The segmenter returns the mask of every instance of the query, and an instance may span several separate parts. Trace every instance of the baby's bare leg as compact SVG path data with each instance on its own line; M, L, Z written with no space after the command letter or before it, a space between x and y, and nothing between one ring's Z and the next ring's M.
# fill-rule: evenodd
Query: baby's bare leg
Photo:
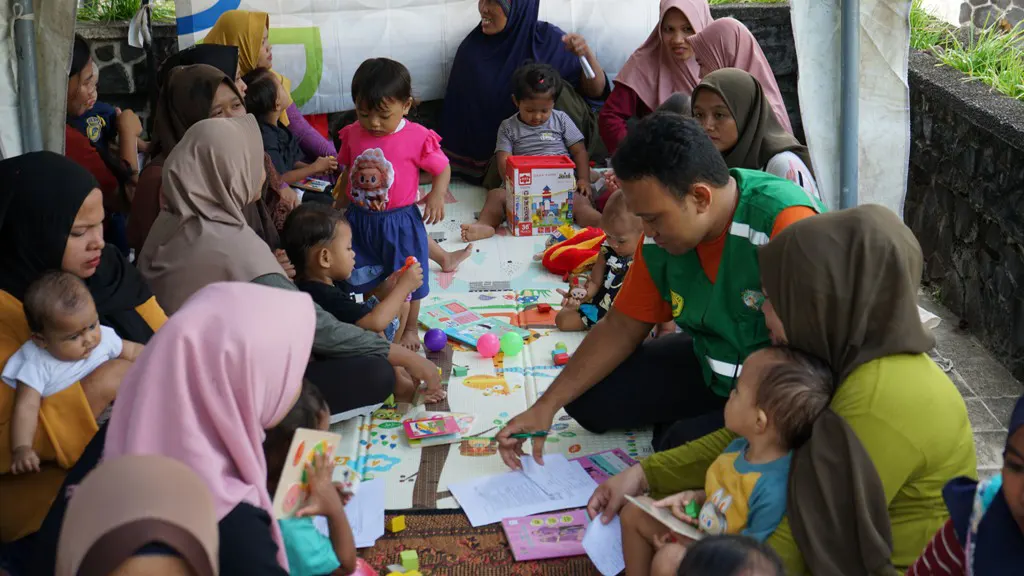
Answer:
M587 329L577 309L568 307L563 307L556 316L556 326L560 331L568 332L583 331Z
M468 242L488 238L494 235L497 227L501 225L505 218L505 203L506 193L503 188L496 188L488 192L484 207L482 209L476 222L472 224L462 224L462 234L463 240Z
M678 543L669 543L662 546L662 548L656 553L651 566L651 576L676 576L682 560L686 552L686 547Z
M117 358L108 361L98 367L90 374L81 380L81 386L95 417L99 417L110 403L115 399L118 390L125 375L132 363L126 360Z
M620 513L623 541L623 548L626 565L626 576L649 576L655 552L653 544L655 538L669 531L665 526L639 508L631 504L627 504Z

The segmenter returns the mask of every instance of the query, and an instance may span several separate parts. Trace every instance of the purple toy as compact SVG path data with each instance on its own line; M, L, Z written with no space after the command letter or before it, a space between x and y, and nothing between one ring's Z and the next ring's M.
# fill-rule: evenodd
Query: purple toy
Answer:
M427 331L424 338L424 344L427 350L434 352L439 352L445 349L447 342L447 334L441 329L434 328Z
M478 338L476 347L481 356L488 358L494 357L498 352L500 348L500 340L494 333L485 333Z

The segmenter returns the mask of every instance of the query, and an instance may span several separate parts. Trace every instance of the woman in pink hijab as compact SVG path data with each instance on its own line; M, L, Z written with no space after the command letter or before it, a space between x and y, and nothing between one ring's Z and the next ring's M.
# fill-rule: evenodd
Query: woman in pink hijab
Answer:
M724 68L737 68L745 71L757 79L777 118L784 129L792 135L791 122L773 72L760 46L750 31L740 22L732 18L722 18L715 21L710 25L689 38L689 44L699 68L701 78L715 71Z
M266 430L275 427L293 407L300 391L313 340L315 324L314 310L309 295L245 283L214 283L193 295L151 340L122 383L107 430L104 460L110 460L126 455L154 454L173 458L189 466L207 485L213 497L220 538L220 574L287 575L288 564L277 523L273 521L271 498L267 490L267 467L262 446Z
M700 81L699 69L686 39L703 30L713 22L707 0L661 0L659 26L631 56L614 80L614 87L599 115L599 131L609 153L614 153L627 132L627 122L633 118L642 118L658 108L674 94L679 93L689 96Z

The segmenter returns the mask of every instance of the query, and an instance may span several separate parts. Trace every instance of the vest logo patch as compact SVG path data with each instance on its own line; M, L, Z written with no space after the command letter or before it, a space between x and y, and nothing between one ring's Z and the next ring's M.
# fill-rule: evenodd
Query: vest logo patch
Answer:
M101 134L101 130L105 127L106 123L102 117L94 116L86 119L86 134L88 139L93 143L97 142L99 139Z
M678 294L674 292L671 292L671 299L672 313L674 318L680 317L683 311L684 305L684 299Z
M741 297L744 304L746 306L752 310L760 312L765 298L762 292L748 289L743 291Z

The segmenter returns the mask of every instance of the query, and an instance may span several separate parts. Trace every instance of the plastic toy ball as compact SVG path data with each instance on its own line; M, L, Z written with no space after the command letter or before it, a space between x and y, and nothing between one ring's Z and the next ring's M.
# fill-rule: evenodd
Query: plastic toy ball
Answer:
M520 335L513 332L507 332L500 337L500 350L508 357L513 357L519 354L522 350L524 346L524 340Z
M435 328L427 331L424 338L424 344L427 350L434 352L440 352L447 346L447 334L442 330Z
M498 337L491 333L487 333L480 336L477 342L477 350L484 358L492 358L497 354L500 348L500 343Z

